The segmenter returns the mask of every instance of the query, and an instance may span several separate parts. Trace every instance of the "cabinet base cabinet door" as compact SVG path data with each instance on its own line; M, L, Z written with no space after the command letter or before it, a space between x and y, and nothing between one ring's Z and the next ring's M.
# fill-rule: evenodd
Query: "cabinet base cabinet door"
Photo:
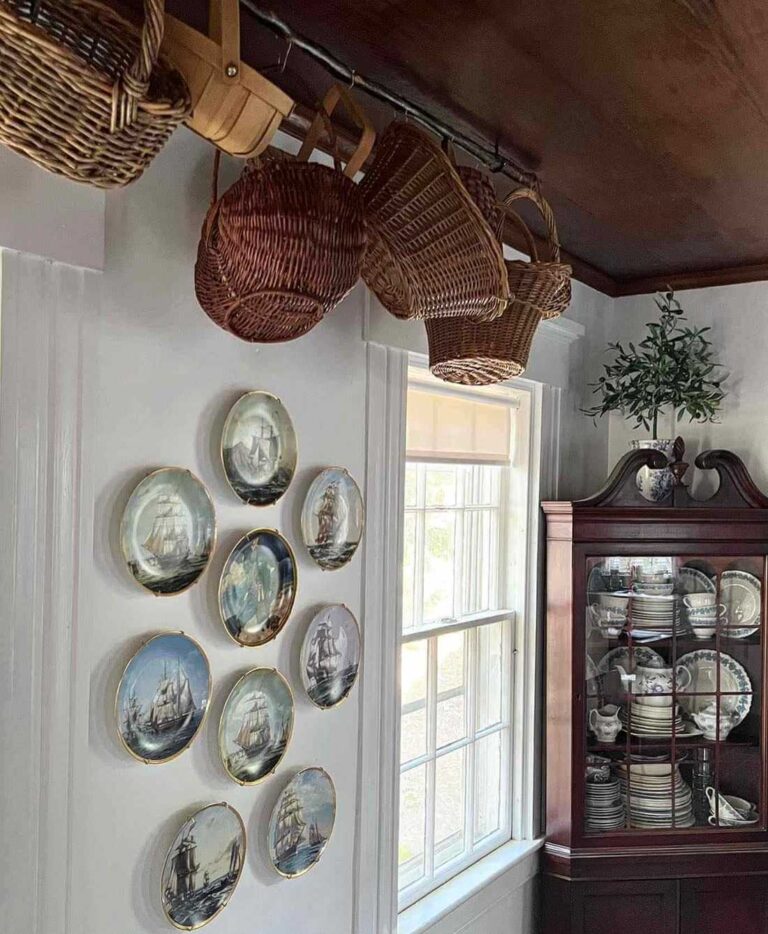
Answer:
M680 934L754 934L768 934L768 878L764 877L749 877L698 879L680 880Z
M678 934L677 919L677 881L671 880L604 882L579 882L565 883L556 879L549 879L544 887L544 900L545 934Z

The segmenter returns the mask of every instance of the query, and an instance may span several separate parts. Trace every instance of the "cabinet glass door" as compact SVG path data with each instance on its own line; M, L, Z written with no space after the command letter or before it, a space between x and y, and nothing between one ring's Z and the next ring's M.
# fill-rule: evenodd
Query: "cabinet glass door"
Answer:
M766 829L762 761L763 654L765 557L689 556L599 557L587 558L585 618L586 740L585 831L590 834L656 832L745 831Z

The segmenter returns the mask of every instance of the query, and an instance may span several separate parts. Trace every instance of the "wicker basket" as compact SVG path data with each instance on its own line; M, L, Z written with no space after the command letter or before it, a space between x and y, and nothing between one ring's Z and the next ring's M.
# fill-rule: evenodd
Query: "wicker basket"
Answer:
M525 303L537 308L545 319L557 318L567 308L570 301L570 285L571 267L560 262L560 246L553 212L547 201L535 190L528 188L520 188L509 194L503 203L507 206L520 199L529 200L535 204L545 221L547 245L550 256L550 261L540 261L534 238L516 215L512 217L519 225L527 241L531 261L512 261L507 263L510 291L515 292L517 303Z
M240 179L219 200L216 196L205 220L195 271L196 294L202 307L215 323L248 342L271 342L292 340L308 332L352 289L358 279L366 242L363 207L358 188L350 177L370 152L374 137L371 126L343 88L333 86L295 161L271 157L248 163ZM306 161L337 100L342 99L364 126L360 145L342 173L338 160L334 169Z
M387 310L397 317L423 319L467 316L488 321L502 314L509 294L501 248L485 220L464 189L448 157L426 133L410 124L395 120L384 133L378 145L374 161L360 186L369 226L369 244L363 264L363 278Z
M470 385L485 385L504 381L520 375L527 365L534 334L544 316L541 307L528 300L519 301L515 290L522 281L517 261L506 261L511 291L510 303L499 319L483 324L466 318L425 321L428 339L430 370L434 375L448 382ZM536 255L535 243L526 226L512 210L497 203L493 185L487 175L475 169L460 167L458 173L465 187L495 232L501 234L505 215L517 223L523 232L532 256Z
M145 0L145 22L141 31L98 0L0 0L0 142L50 171L103 188L123 186L139 176L190 111L189 93L182 77L158 54L163 34L163 0Z
M209 38L167 14L163 50L182 73L190 89L193 111L186 123L191 129L231 155L244 158L255 157L268 146L282 119L290 114L293 104L291 98L265 78L240 60L240 25L238 0L210 0Z

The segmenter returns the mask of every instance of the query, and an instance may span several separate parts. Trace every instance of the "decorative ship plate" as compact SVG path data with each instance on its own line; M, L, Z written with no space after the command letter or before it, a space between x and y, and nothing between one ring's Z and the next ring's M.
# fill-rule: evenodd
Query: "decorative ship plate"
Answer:
M208 660L199 644L181 632L158 634L145 642L125 667L116 695L115 709L118 732L123 745L132 756L147 764L160 764L176 758L192 743L206 718L211 690L211 678Z
M294 701L290 687L284 677L275 668L254 668L243 675L232 689L225 703L219 723L218 742L221 761L229 775L241 785L256 784L273 772L285 753L293 731L294 715Z
M286 491L294 476L297 460L297 443L294 428L288 412L278 398L268 392L254 391L244 395L234 404L227 417L222 434L221 455L226 477L234 492L248 505L265 506L275 503Z
M162 872L162 907L169 921L180 930L191 931L202 927L215 918L227 905L239 881L245 861L246 849L246 830L238 811L226 803L211 804L197 811L182 825L166 857Z
M276 530L258 529L246 534L235 546L227 559L220 578L218 599L221 618L228 633L235 641L244 646L256 646L264 644L275 638L289 618L296 595L297 577L295 557L287 541Z
M205 569L215 545L216 527L213 503L204 485L189 470L167 466L149 474L134 489L126 505L121 522L120 541L124 558L131 574L138 583L157 595L173 595L181 592L196 582Z
M314 480L307 493L302 510L301 519L302 538L311 556L323 570L333 570L342 567L351 560L362 538L364 523L364 508L361 493L356 483L346 469L337 467L324 469Z
M678 665L687 669L691 677L690 686L684 691L678 691L677 699L681 707L691 716L705 706L714 701L717 684L717 668L719 659L721 700L722 707L736 714L733 726L740 724L748 714L752 703L752 684L743 666L728 654L707 649L701 649L683 655L678 661Z
M359 626L355 617L346 606L338 604L325 607L314 616L307 631L301 650L301 676L304 687L311 701L321 709L329 709L341 703L348 695L356 681L360 660L361 643Z
M758 630L761 610L761 583L759 579L746 571L738 570L727 570L720 577L720 600L726 607L724 635L733 638L745 638Z
M332 833L336 812L336 795L333 780L323 768L313 767L298 772L283 790L272 812L268 830L269 855L275 869L281 876L292 878L302 875L314 866L321 856Z

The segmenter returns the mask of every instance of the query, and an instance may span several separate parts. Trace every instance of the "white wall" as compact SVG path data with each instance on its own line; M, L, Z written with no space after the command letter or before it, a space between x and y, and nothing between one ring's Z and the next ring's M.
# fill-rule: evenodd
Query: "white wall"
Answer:
M14 825L13 847L21 845L36 805L43 811L33 841L48 852L7 918L21 918L39 902L36 925L9 929L11 934L158 934L169 929L159 907L159 872L167 848L183 818L204 803L226 799L240 810L249 831L247 868L231 904L210 930L233 934L261 928L293 934L344 934L352 931L358 756L359 686L338 710L321 713L296 690L297 716L293 740L276 776L253 789L235 786L220 767L215 745L216 723L228 690L243 671L255 665L277 665L298 689L297 654L308 621L318 604L344 601L359 615L362 607L364 553L343 570L328 574L313 566L300 545L298 518L302 497L317 469L330 464L344 464L362 484L365 476L366 351L362 333L366 299L362 285L312 333L295 344L248 346L216 328L199 309L193 291L193 263L210 189L211 149L187 131L178 133L142 179L127 189L106 195L106 236L99 204L87 189L53 178L26 164L0 158L2 189L24 170L23 204L31 205L38 229L0 231L0 245L99 267L101 243L107 242L103 275L90 274L57 303L46 289L32 293L28 283L63 281L50 264L18 260L4 292L23 350L19 372L40 385L37 400L50 411L47 443L57 459L17 507L22 523L37 491L46 497L45 527L55 535L63 470L73 538L86 550L71 557L78 586L28 596L35 609L35 628L27 646L2 644L9 675L0 687L21 712L31 703L27 766L45 772L31 784L8 765L3 793L4 814L14 809L15 782L25 781L25 808ZM144 637L168 629L182 629L199 640L209 655L214 681L213 704L204 733L182 757L161 767L146 767L127 757L114 734L113 699L122 668ZM187 466L207 484L218 511L219 545L202 583L177 598L156 599L138 589L121 565L116 539L121 510L134 484L152 468L169 464ZM576 283L570 325L552 326L536 338L529 375L559 387L563 421L561 496L588 494L604 476L608 438L607 424L595 429L577 411L584 401L584 369L603 342L611 301ZM276 526L293 542L299 563L299 594L292 620L273 645L259 649L239 649L230 642L217 618L216 585L225 556L241 534L257 526ZM225 415L239 393L265 387L282 397L293 417L299 440L300 471L281 503L261 511L238 503L222 475L217 447ZM299 880L282 881L270 869L264 853L264 829L280 788L297 767L322 764L336 780L339 808L335 833L319 866ZM525 934L532 930L533 881L524 879L521 890L505 889L489 900L468 903L441 921L436 931ZM28 579L69 572L41 526L36 547L42 555ZM45 452L27 451L5 423L6 453L15 443L17 460L2 465L11 490L26 456L45 462ZM59 208L71 202L87 206L89 219L74 231L56 222ZM2 380L16 379L5 334ZM36 328L46 335L44 348L35 356ZM19 387L18 406L36 410ZM16 527L8 524L9 546ZM69 426L69 407L78 414Z
M659 424L659 437L683 436L687 447L686 459L691 465L696 454L708 448L726 448L734 451L742 457L757 484L768 491L768 447L762 442L768 431L768 406L765 401L768 372L766 365L768 306L768 283L762 282L677 292L677 296L691 325L712 327L710 337L716 348L717 356L730 374L727 386L728 393L717 424L689 424L686 420L674 426L669 416ZM624 341L641 339L647 322L657 317L657 311L651 295L621 298L615 301L611 339ZM611 414L609 432L609 462L611 466L627 451L630 438L648 436L643 430L633 431L631 423ZM694 488L700 490L702 496L712 485L698 476ZM598 376L599 366L593 364L591 380Z

